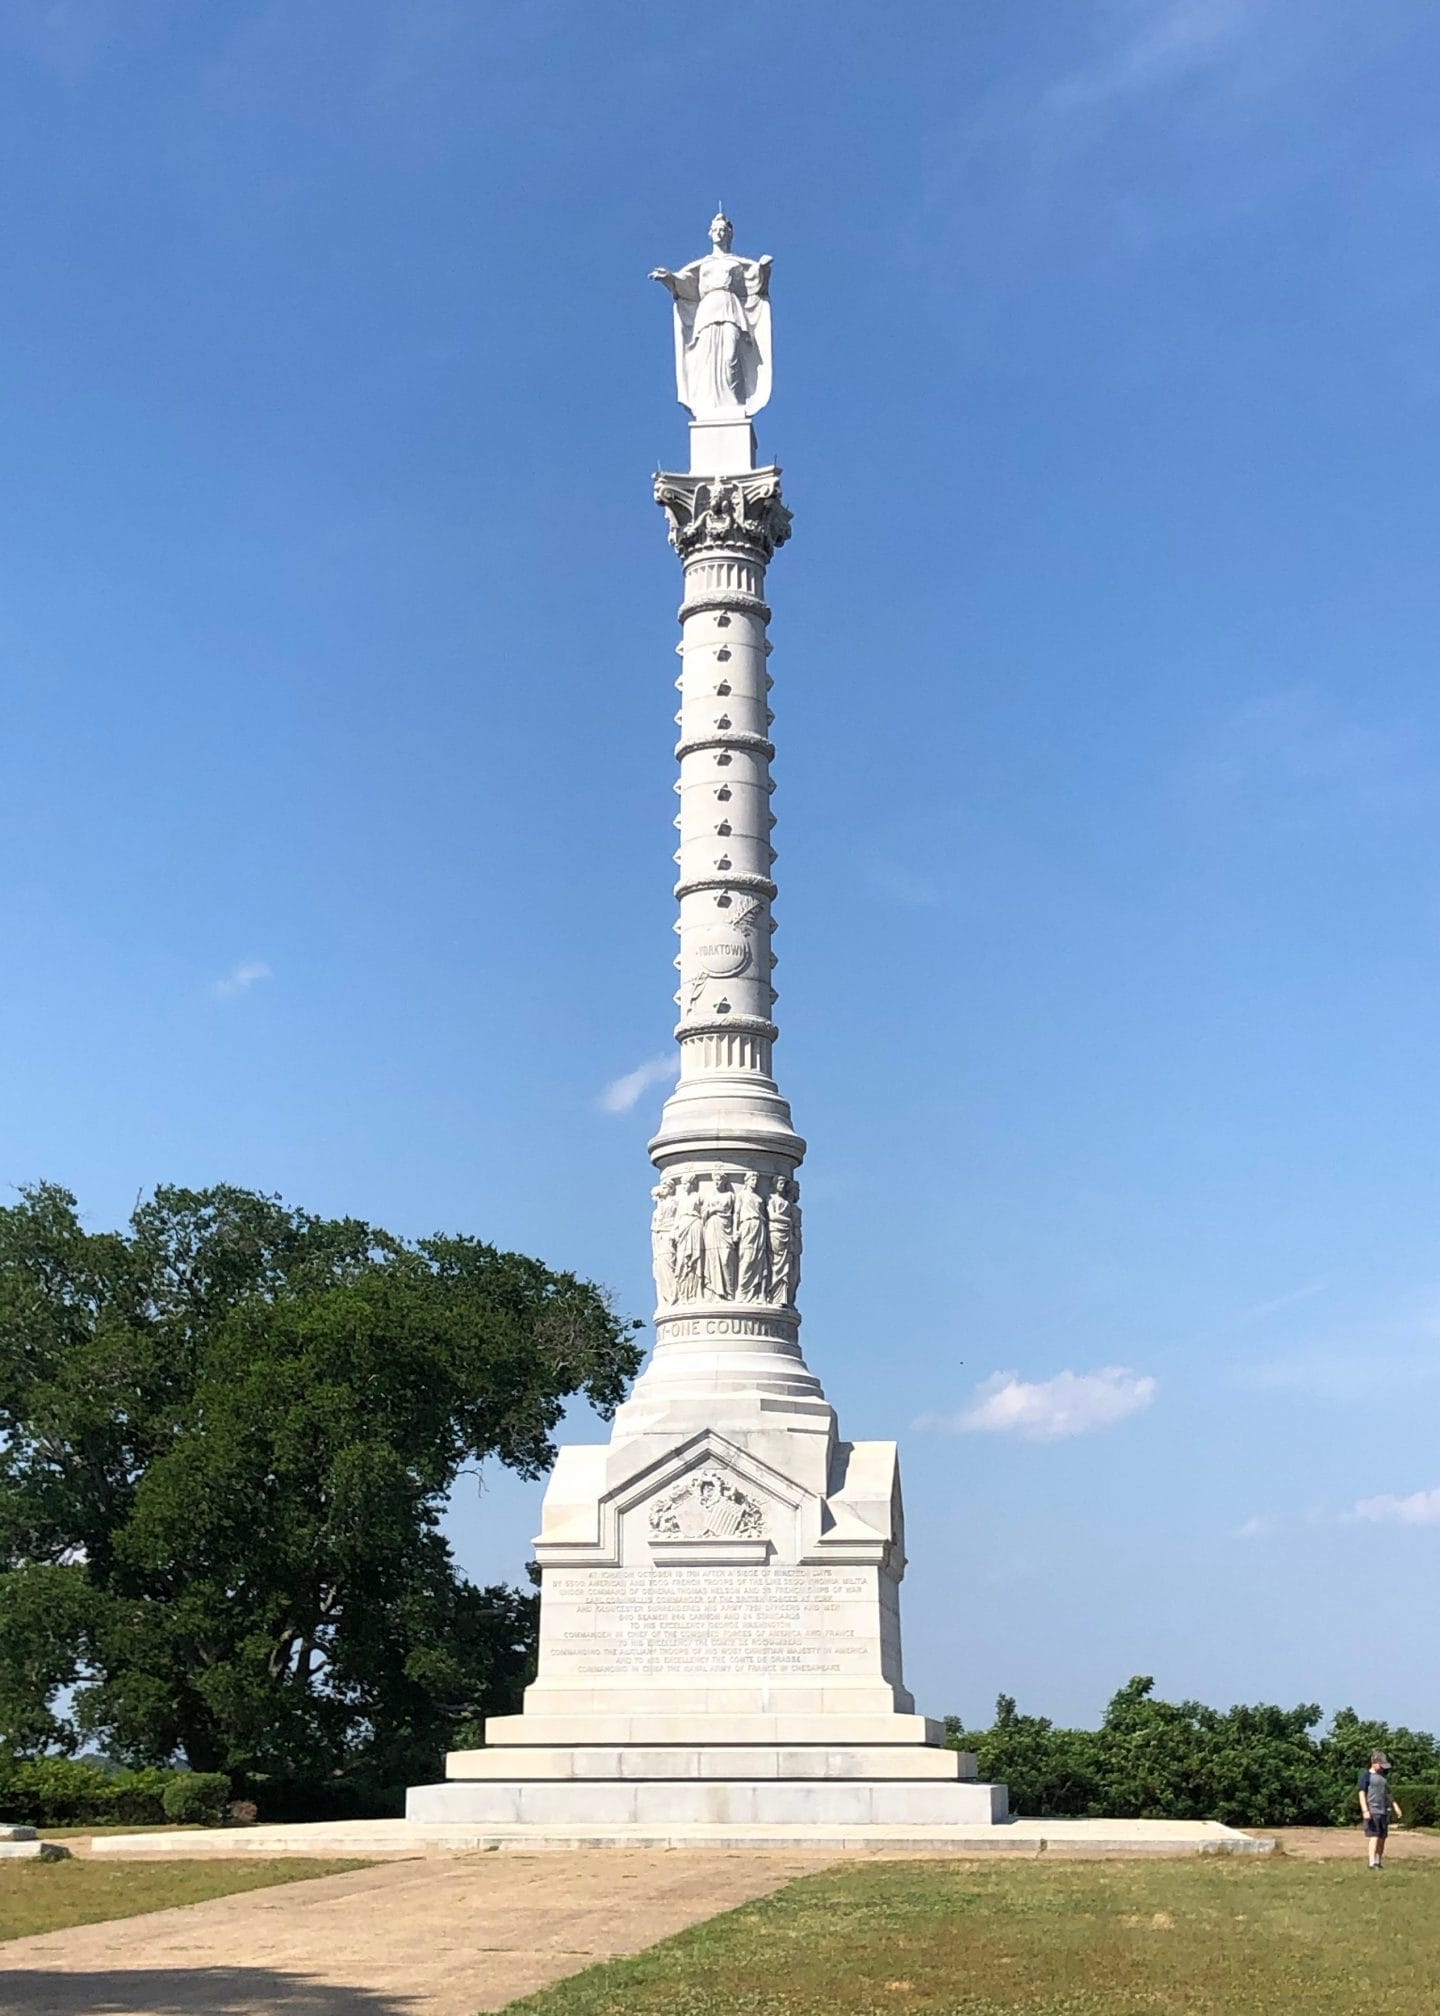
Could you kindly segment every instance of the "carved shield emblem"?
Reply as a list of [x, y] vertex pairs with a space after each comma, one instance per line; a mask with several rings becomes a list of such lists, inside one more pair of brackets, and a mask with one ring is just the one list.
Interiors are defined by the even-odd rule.
[[651, 1508], [649, 1523], [652, 1536], [658, 1540], [755, 1539], [764, 1538], [765, 1518], [763, 1505], [717, 1468], [707, 1466], [656, 1499]]

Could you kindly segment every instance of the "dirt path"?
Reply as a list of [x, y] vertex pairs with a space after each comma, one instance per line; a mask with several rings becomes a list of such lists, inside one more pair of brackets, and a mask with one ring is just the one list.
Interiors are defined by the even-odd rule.
[[573, 1852], [399, 1862], [148, 1915], [13, 1941], [0, 1946], [0, 2016], [477, 2016], [603, 1958], [631, 1954], [707, 1917], [769, 1892], [825, 1861], [786, 1853]]
[[[1361, 1828], [1356, 1827], [1315, 1828], [1283, 1827], [1264, 1830], [1286, 1854], [1301, 1859], [1348, 1859], [1363, 1863], [1366, 1859], [1366, 1847]], [[1415, 1832], [1400, 1826], [1391, 1832], [1386, 1849], [1386, 1863], [1440, 1857], [1440, 1831]]]

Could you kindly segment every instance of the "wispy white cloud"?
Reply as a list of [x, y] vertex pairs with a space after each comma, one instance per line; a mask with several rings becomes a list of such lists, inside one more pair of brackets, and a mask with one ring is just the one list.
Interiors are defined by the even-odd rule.
[[273, 978], [272, 968], [263, 961], [245, 961], [239, 963], [227, 974], [211, 983], [210, 992], [215, 998], [222, 999], [232, 998], [247, 991], [256, 984]]
[[0, 17], [0, 37], [20, 55], [69, 89], [84, 84], [109, 52], [123, 45], [131, 22], [113, 0], [13, 0]]
[[[1234, 1384], [1246, 1390], [1300, 1395], [1308, 1399], [1344, 1405], [1369, 1404], [1377, 1392], [1415, 1392], [1417, 1403], [1440, 1379], [1440, 1286], [1429, 1284], [1412, 1289], [1391, 1306], [1361, 1308], [1351, 1323], [1342, 1328], [1332, 1317], [1325, 1334], [1268, 1355], [1234, 1360], [1228, 1374]], [[1306, 1287], [1245, 1312], [1251, 1317], [1307, 1299], [1312, 1291]]]
[[1053, 82], [1041, 96], [1042, 111], [1063, 112], [1106, 109], [1121, 102], [1166, 89], [1227, 59], [1260, 11], [1254, 0], [1131, 0], [1109, 9], [1113, 37], [1094, 59]]
[[1440, 1525], [1440, 1487], [1419, 1490], [1403, 1495], [1381, 1494], [1358, 1501], [1347, 1516], [1351, 1521], [1418, 1526]]
[[861, 873], [868, 888], [882, 898], [903, 908], [914, 909], [935, 908], [943, 902], [942, 891], [935, 881], [915, 869], [885, 858], [875, 857], [863, 862]]
[[1111, 1425], [1150, 1406], [1159, 1388], [1155, 1378], [1120, 1367], [1107, 1367], [1087, 1374], [1067, 1370], [1043, 1381], [1024, 1381], [1013, 1371], [998, 1371], [980, 1385], [968, 1407], [952, 1416], [922, 1415], [914, 1426], [957, 1432], [1013, 1433], [1030, 1440], [1054, 1440], [1085, 1434]]
[[1347, 1509], [1337, 1510], [1334, 1505], [1312, 1504], [1304, 1508], [1252, 1515], [1232, 1530], [1231, 1537], [1239, 1542], [1276, 1535], [1296, 1535], [1306, 1531], [1364, 1524], [1398, 1526], [1440, 1526], [1440, 1487], [1403, 1494], [1384, 1493], [1358, 1500]]
[[924, 195], [911, 230], [911, 255], [933, 280], [942, 312], [957, 275], [965, 280], [966, 328], [983, 317], [978, 341], [1004, 343], [1015, 296], [1073, 274], [1088, 296], [1111, 263], [1144, 260], [1164, 240], [1218, 231], [1278, 208], [1336, 170], [1354, 139], [1336, 134], [1336, 93], [1354, 93], [1356, 76], [1425, 16], [1420, 0], [1395, 0], [1361, 51], [1343, 7], [1288, 7], [1279, 0], [1088, 0], [1088, 4], [1055, 12], [1055, 32], [1033, 38], [1028, 59], [1001, 67], [992, 85], [963, 93], [954, 114], [929, 137]]
[[1381, 1390], [1392, 1394], [1406, 1388], [1430, 1386], [1440, 1379], [1440, 1352], [1388, 1348], [1377, 1338], [1372, 1344], [1359, 1337], [1354, 1344], [1293, 1353], [1237, 1367], [1233, 1375], [1236, 1385], [1249, 1390], [1300, 1395], [1310, 1399], [1345, 1405], [1365, 1403]]
[[652, 1087], [675, 1078], [678, 1068], [676, 1053], [672, 1051], [652, 1058], [606, 1084], [596, 1102], [601, 1111], [612, 1114], [622, 1114], [631, 1111], [644, 1093]]
[[1322, 1279], [1262, 1300], [1241, 1311], [1236, 1321], [1247, 1322], [1263, 1318], [1312, 1299], [1326, 1291], [1329, 1286], [1328, 1279]]
[[1397, 793], [1413, 793], [1416, 736], [1410, 723], [1361, 718], [1340, 708], [1328, 695], [1306, 686], [1250, 696], [1231, 711], [1193, 775], [1195, 783], [1203, 791], [1236, 795], [1252, 792], [1351, 798], [1362, 805], [1394, 803]]

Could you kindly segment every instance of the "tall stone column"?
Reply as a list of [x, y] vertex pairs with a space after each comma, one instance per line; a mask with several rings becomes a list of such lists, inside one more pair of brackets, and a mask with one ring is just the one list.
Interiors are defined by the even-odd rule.
[[768, 400], [771, 374], [770, 261], [735, 257], [727, 220], [715, 218], [709, 254], [677, 272], [655, 271], [673, 297], [677, 394], [690, 412], [691, 469], [654, 479], [682, 567], [676, 862], [679, 1077], [649, 1148], [659, 1177], [652, 1192], [651, 1241], [657, 1296], [654, 1353], [606, 1442], [562, 1447], [547, 1490], [535, 1553], [542, 1572], [538, 1672], [520, 1715], [490, 1718], [485, 1749], [451, 1755], [446, 1784], [411, 1790], [409, 1817], [479, 1828], [476, 1840], [685, 1840], [829, 1842], [903, 1824], [918, 1843], [1005, 1816], [1005, 1788], [975, 1783], [975, 1762], [941, 1747], [942, 1727], [915, 1713], [903, 1681], [898, 1601], [906, 1550], [896, 1445], [845, 1440], [800, 1347], [801, 1212], [797, 1174], [805, 1149], [774, 1077], [772, 726], [766, 569], [791, 530], [777, 467], [757, 466], [752, 416]]
[[[766, 569], [791, 530], [776, 468], [752, 469], [748, 421], [729, 458], [745, 465], [729, 474], [659, 474], [654, 486], [684, 571], [676, 756], [679, 763], [676, 861], [679, 1079], [650, 1147], [660, 1180], [653, 1194], [652, 1249], [657, 1299], [654, 1357], [619, 1423], [622, 1434], [674, 1427], [686, 1414], [735, 1428], [784, 1411], [823, 1430], [832, 1424], [819, 1382], [804, 1364], [798, 1335], [802, 1221], [797, 1170], [805, 1150], [774, 1077], [774, 816]], [[692, 460], [716, 454], [715, 429], [692, 421]]]

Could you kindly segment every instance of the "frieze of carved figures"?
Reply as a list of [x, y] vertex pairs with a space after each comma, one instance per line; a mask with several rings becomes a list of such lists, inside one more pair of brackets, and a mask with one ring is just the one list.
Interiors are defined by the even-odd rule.
[[649, 1521], [652, 1536], [661, 1540], [756, 1539], [764, 1537], [764, 1507], [716, 1468], [701, 1470], [653, 1501]]
[[798, 1292], [802, 1241], [798, 1182], [778, 1177], [768, 1184], [756, 1171], [737, 1177], [723, 1170], [705, 1176], [693, 1170], [682, 1179], [665, 1175], [652, 1191], [652, 1261], [658, 1301], [662, 1308], [690, 1301], [737, 1301], [782, 1307], [793, 1306]]
[[790, 535], [792, 515], [781, 500], [778, 474], [773, 471], [723, 478], [658, 474], [653, 493], [668, 515], [670, 542], [684, 560], [708, 545], [752, 550], [766, 564]]

